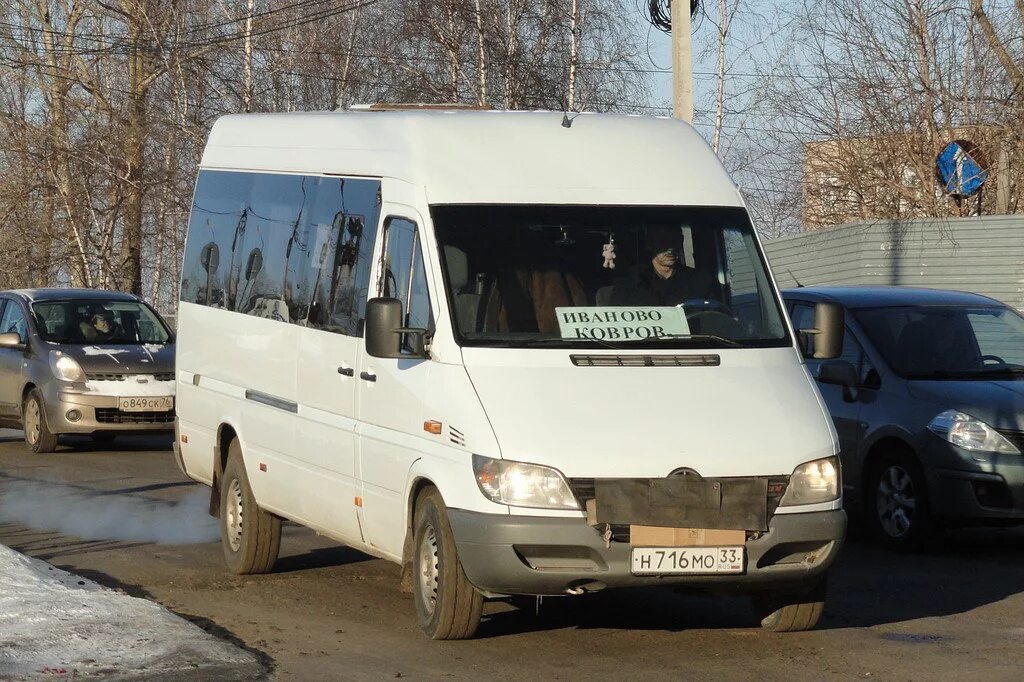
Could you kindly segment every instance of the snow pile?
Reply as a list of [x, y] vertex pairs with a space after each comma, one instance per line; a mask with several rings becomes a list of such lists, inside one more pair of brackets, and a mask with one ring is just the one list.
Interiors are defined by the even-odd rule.
[[21, 554], [0, 544], [0, 680], [42, 676], [92, 676], [105, 678], [176, 677], [198, 677], [222, 679], [252, 679], [264, 676], [265, 670], [255, 655], [214, 637], [155, 603], [128, 596]]

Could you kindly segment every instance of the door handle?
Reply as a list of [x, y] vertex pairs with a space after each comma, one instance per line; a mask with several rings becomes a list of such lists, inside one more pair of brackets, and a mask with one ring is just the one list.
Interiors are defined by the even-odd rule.
[[354, 376], [354, 369], [346, 367], [339, 367], [337, 370], [338, 373], [344, 376], [350, 377]]
[[363, 370], [360, 374], [360, 378], [366, 381], [373, 382], [377, 381], [377, 376], [374, 374]]

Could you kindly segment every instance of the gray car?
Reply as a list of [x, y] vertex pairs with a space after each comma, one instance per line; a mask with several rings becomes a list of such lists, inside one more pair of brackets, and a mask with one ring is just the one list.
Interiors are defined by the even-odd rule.
[[845, 501], [851, 512], [859, 512], [871, 532], [885, 545], [894, 548], [916, 548], [933, 528], [955, 524], [1024, 524], [1024, 317], [1004, 304], [984, 296], [951, 291], [897, 287], [806, 287], [783, 292], [795, 329], [813, 328], [814, 303], [825, 300], [845, 306], [847, 330], [840, 359], [806, 361], [831, 412], [841, 442]]
[[53, 452], [60, 434], [88, 434], [100, 441], [112, 440], [118, 433], [174, 430], [174, 337], [170, 328], [148, 304], [132, 294], [84, 289], [37, 289], [0, 292], [0, 425], [24, 429], [26, 442], [34, 452]]

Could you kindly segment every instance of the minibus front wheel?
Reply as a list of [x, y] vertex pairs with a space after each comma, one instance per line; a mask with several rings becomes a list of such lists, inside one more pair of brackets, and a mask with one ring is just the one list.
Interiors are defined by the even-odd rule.
[[416, 503], [414, 525], [413, 594], [419, 625], [427, 635], [436, 640], [469, 639], [475, 634], [481, 618], [483, 597], [468, 580], [459, 560], [455, 542], [442, 497], [436, 488], [428, 487], [419, 495]]
[[827, 581], [823, 578], [809, 590], [804, 592], [779, 592], [759, 594], [754, 595], [753, 602], [762, 626], [766, 630], [774, 632], [793, 632], [811, 630], [817, 625], [823, 613], [827, 589]]

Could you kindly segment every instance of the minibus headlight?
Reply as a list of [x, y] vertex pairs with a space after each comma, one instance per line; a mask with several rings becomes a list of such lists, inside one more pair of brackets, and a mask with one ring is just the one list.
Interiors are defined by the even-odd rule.
[[51, 351], [49, 358], [49, 363], [54, 376], [59, 380], [78, 383], [85, 382], [87, 378], [85, 373], [79, 363], [72, 358], [57, 351]]
[[805, 463], [797, 467], [792, 474], [784, 496], [780, 502], [780, 506], [788, 506], [814, 504], [832, 501], [839, 498], [841, 482], [839, 460], [835, 457], [829, 457]]
[[968, 451], [977, 452], [986, 452], [1008, 454], [1021, 454], [1018, 448], [990, 425], [967, 414], [950, 409], [934, 417], [928, 425], [928, 429], [945, 440]]
[[487, 498], [496, 503], [512, 506], [555, 509], [579, 509], [578, 503], [563, 475], [555, 469], [543, 466], [473, 455], [473, 466], [476, 480], [481, 491]]

